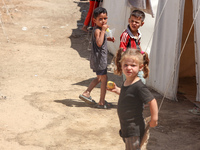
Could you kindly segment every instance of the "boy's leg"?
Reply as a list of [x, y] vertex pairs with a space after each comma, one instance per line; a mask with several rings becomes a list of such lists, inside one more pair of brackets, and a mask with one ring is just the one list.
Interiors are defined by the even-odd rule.
[[97, 79], [98, 77], [101, 82], [101, 87], [100, 98], [99, 105], [104, 105], [105, 103], [105, 98], [106, 92], [107, 88], [106, 90], [107, 82], [107, 74], [103, 75], [99, 75], [98, 74]]
[[90, 94], [93, 89], [100, 81], [98, 78], [98, 77], [94, 79], [93, 79], [91, 83], [89, 85], [87, 89], [82, 95], [84, 95], [86, 97], [90, 97]]
[[87, 26], [89, 26], [89, 24], [92, 18], [93, 14], [93, 12], [97, 4], [95, 3], [98, 3], [94, 1], [90, 1], [90, 6], [86, 17], [84, 22], [84, 26], [83, 26], [82, 30], [87, 31]]
[[124, 138], [126, 150], [140, 150], [140, 137], [136, 136], [131, 136], [133, 137]]
[[[95, 1], [95, 3], [93, 5], [93, 10], [94, 12], [94, 8], [95, 9], [99, 6], [99, 2]], [[91, 23], [92, 21], [91, 26], [94, 27], [95, 25], [95, 24], [93, 20], [94, 19], [91, 19]], [[93, 18], [93, 13], [92, 14], [91, 18]]]

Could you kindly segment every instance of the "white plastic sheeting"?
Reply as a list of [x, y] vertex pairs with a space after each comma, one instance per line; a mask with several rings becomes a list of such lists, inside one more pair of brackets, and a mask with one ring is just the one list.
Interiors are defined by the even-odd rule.
[[[147, 80], [147, 85], [166, 97], [173, 100], [177, 100], [176, 99], [178, 84], [181, 48], [182, 40], [182, 36], [185, 0], [160, 0], [158, 4], [158, 0], [152, 0], [151, 2], [154, 14], [156, 14], [156, 19], [150, 15], [146, 13], [145, 24], [139, 29], [142, 33], [141, 46], [143, 51], [150, 53], [150, 76]], [[110, 29], [115, 29], [114, 36], [116, 40], [115, 43], [108, 42], [108, 49], [114, 56], [119, 47], [120, 37], [121, 33], [127, 28], [128, 23], [128, 19], [130, 15], [132, 7], [127, 0], [104, 0], [101, 6], [106, 8], [108, 12], [108, 24], [110, 25]], [[196, 74], [196, 84], [197, 88], [196, 101], [200, 101], [200, 89], [199, 85], [200, 79], [200, 39], [200, 33], [200, 14], [198, 13], [197, 17], [194, 23], [194, 38]], [[200, 4], [200, 0], [193, 0], [193, 17], [195, 17], [199, 9]]]
[[151, 0], [129, 0], [129, 2], [132, 6], [133, 7], [137, 9], [139, 9], [146, 13], [151, 14], [153, 18], [154, 16], [153, 10], [151, 4]]
[[[108, 42], [108, 49], [114, 56], [119, 48], [120, 38], [120, 36], [122, 33], [127, 27], [128, 23], [128, 19], [130, 15], [132, 7], [129, 3], [128, 0], [104, 0], [102, 4], [102, 7], [106, 8], [108, 12], [108, 23], [110, 30], [115, 29], [115, 31], [114, 36], [116, 40], [115, 43]], [[141, 46], [143, 51], [147, 51], [149, 53], [151, 45], [152, 38], [154, 26], [155, 18], [152, 18], [152, 15], [148, 14], [146, 14], [145, 22], [143, 26], [139, 29], [142, 33]], [[157, 4], [158, 4], [158, 0], [154, 0], [150, 2], [153, 9], [154, 14], [156, 14]]]
[[[160, 0], [158, 4], [156, 22], [158, 22], [157, 26], [155, 26], [153, 38], [152, 46], [150, 54], [150, 76], [147, 81], [147, 85], [154, 89], [166, 97], [170, 99], [176, 100], [177, 89], [178, 87], [179, 68], [180, 58], [179, 58], [181, 51], [182, 32], [183, 26], [184, 8], [185, 0]], [[196, 39], [200, 39], [200, 33], [199, 35], [200, 30], [199, 25], [200, 27], [200, 14], [198, 14], [195, 22], [194, 23], [194, 33], [196, 41], [195, 48], [196, 75], [197, 85], [197, 90], [196, 101], [200, 101], [200, 96], [199, 98], [200, 93], [199, 84], [200, 78], [199, 73], [200, 75], [200, 68], [198, 64], [200, 64], [200, 41]], [[197, 0], [193, 0], [193, 16], [195, 16], [199, 7], [200, 2]]]

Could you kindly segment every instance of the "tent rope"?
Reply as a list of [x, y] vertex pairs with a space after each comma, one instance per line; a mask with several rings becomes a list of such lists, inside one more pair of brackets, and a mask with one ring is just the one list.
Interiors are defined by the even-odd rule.
[[2, 14], [0, 12], [0, 22], [3, 32], [4, 36], [7, 38], [7, 42], [9, 42], [10, 39], [9, 38], [5, 31], [5, 29], [2, 22], [2, 16], [1, 18]]
[[6, 10], [6, 13], [10, 18], [13, 24], [14, 24], [13, 20], [10, 13], [9, 14], [9, 9], [4, 0], [2, 0], [2, 2]]
[[[0, 22], [3, 32], [3, 33], [6, 37], [7, 38], [7, 42], [11, 41], [10, 40], [8, 36], [5, 31], [5, 29], [3, 25], [3, 20], [1, 16], [3, 15], [0, 13]], [[9, 10], [9, 9], [6, 4], [4, 0], [2, 0], [2, 2], [4, 6], [5, 10], [6, 8], [6, 13], [10, 18], [12, 23], [15, 24], [17, 24], [13, 22], [13, 18], [12, 18], [10, 13]], [[11, 3], [12, 5], [12, 2]]]
[[8, 16], [9, 14], [9, 13], [7, 5], [6, 5], [4, 0], [2, 0], [2, 2], [4, 6], [6, 8], [6, 12]]
[[194, 21], [195, 22], [200, 9], [200, 4], [197, 11], [197, 12], [190, 27], [189, 31], [186, 38], [181, 50], [181, 52], [175, 65], [174, 70], [171, 75], [171, 77], [169, 83], [167, 84], [167, 88], [166, 89], [163, 97], [160, 104], [158, 111], [159, 112], [163, 103], [164, 99], [165, 98], [169, 88], [169, 86], [174, 76], [175, 72], [176, 69], [180, 61], [180, 59], [186, 44], [188, 40], [190, 34], [194, 25]]

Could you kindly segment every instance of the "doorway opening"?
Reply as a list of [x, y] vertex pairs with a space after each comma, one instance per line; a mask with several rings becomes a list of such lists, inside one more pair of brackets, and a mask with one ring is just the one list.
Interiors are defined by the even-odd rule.
[[[196, 84], [196, 80], [195, 61], [195, 55], [194, 36], [194, 27], [193, 27], [188, 39], [188, 40], [183, 51], [182, 55], [181, 55], [179, 72], [179, 76], [178, 91], [177, 96], [178, 98], [180, 93], [182, 95], [192, 102], [195, 103], [196, 99], [197, 88]], [[193, 4], [191, 0], [187, 0], [185, 1], [184, 16], [183, 22], [182, 41], [182, 46], [183, 46], [193, 21]]]

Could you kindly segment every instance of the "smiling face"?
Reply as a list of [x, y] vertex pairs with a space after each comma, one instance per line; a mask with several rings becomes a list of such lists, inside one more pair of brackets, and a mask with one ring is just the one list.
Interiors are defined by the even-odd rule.
[[137, 77], [139, 71], [143, 69], [141, 68], [144, 66], [140, 65], [139, 66], [139, 61], [135, 58], [132, 56], [129, 56], [125, 57], [121, 63], [122, 65], [122, 71], [126, 77], [126, 79], [133, 78]]
[[102, 28], [103, 25], [107, 24], [107, 20], [108, 18], [106, 13], [102, 13], [96, 18], [92, 18], [94, 19], [94, 23], [99, 27]]
[[140, 26], [141, 27], [144, 23], [140, 17], [136, 18], [138, 17], [132, 16], [131, 16], [128, 21], [129, 23], [130, 28], [132, 33], [137, 33], [137, 32]]

